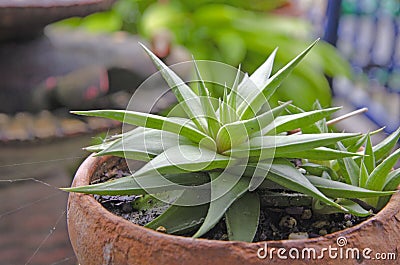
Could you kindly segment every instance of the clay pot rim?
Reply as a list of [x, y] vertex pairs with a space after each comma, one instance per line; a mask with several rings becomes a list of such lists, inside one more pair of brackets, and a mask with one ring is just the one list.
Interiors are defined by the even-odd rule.
[[[113, 214], [103, 207], [96, 201], [92, 195], [77, 193], [70, 193], [69, 197], [68, 206], [69, 207], [71, 199], [79, 199], [81, 204], [96, 210], [99, 215], [107, 219], [112, 223], [117, 224], [120, 229], [133, 231], [132, 233], [139, 231], [145, 234], [149, 237], [156, 238], [161, 238], [165, 241], [168, 241], [175, 244], [193, 243], [193, 241], [200, 244], [203, 243], [221, 247], [232, 245], [243, 245], [248, 247], [255, 246], [266, 243], [269, 245], [276, 245], [281, 246], [294, 244], [311, 244], [323, 241], [327, 242], [342, 236], [354, 233], [369, 225], [374, 222], [384, 222], [394, 215], [397, 217], [399, 210], [397, 209], [400, 204], [400, 190], [397, 190], [388, 203], [380, 212], [364, 221], [352, 227], [322, 236], [314, 238], [304, 239], [298, 239], [272, 240], [255, 242], [229, 241], [214, 240], [199, 238], [194, 238], [175, 235], [166, 234], [138, 225], [134, 224], [123, 218]], [[74, 187], [84, 185], [88, 185], [91, 177], [96, 170], [106, 161], [116, 157], [110, 156], [94, 157], [96, 156], [90, 154], [80, 166], [75, 175], [73, 182], [71, 186]], [[79, 198], [71, 198], [76, 195]]]

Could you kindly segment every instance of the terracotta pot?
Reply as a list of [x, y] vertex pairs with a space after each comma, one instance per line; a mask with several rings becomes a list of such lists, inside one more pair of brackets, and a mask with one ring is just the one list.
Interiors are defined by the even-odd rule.
[[[385, 253], [387, 259], [391, 254], [386, 253], [400, 253], [400, 195], [398, 191], [391, 199], [387, 206], [375, 216], [362, 223], [351, 228], [321, 237], [302, 240], [284, 240], [253, 243], [221, 241], [189, 238], [164, 234], [133, 224], [128, 221], [109, 212], [104, 208], [90, 195], [70, 193], [68, 204], [68, 226], [71, 243], [81, 265], [89, 265], [112, 264], [119, 265], [128, 264], [132, 265], [137, 264], [175, 265], [186, 264], [192, 265], [223, 264], [235, 265], [254, 264], [336, 264], [340, 263], [347, 264], [377, 264], [375, 260], [367, 260], [368, 256], [375, 257], [375, 253]], [[118, 164], [118, 158], [112, 157], [88, 157], [77, 171], [72, 186], [86, 185], [106, 168], [112, 167]], [[352, 248], [358, 248], [360, 256], [359, 260], [352, 259]], [[289, 260], [278, 258], [278, 248], [283, 248], [287, 252], [280, 251], [281, 256], [286, 256]], [[394, 260], [381, 261], [378, 264], [397, 264]], [[289, 254], [296, 255], [296, 249], [299, 253], [300, 259], [292, 259]], [[265, 259], [258, 258], [265, 255], [265, 246], [268, 253]], [[316, 252], [317, 258], [313, 259], [313, 252], [312, 247]], [[323, 261], [316, 259], [323, 254]], [[331, 247], [331, 259], [328, 253]], [[311, 258], [307, 257], [310, 249]], [[303, 252], [305, 259], [301, 259]], [[275, 248], [271, 256], [272, 248]], [[336, 252], [337, 257], [333, 258]]]

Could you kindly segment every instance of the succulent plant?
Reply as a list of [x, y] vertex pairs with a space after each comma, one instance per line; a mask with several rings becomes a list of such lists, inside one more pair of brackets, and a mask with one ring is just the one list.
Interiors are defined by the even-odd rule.
[[[143, 46], [150, 57], [175, 95], [187, 118], [169, 117], [127, 110], [101, 110], [72, 112], [77, 114], [107, 118], [138, 126], [132, 130], [110, 138], [102, 144], [86, 148], [98, 155], [113, 155], [146, 162], [144, 166], [132, 172], [130, 176], [98, 184], [64, 189], [71, 192], [106, 195], [143, 195], [142, 199], [155, 201], [154, 208], [160, 203], [169, 207], [160, 215], [145, 226], [155, 229], [162, 227], [167, 233], [175, 234], [192, 233], [193, 237], [200, 237], [212, 228], [224, 215], [230, 240], [252, 241], [256, 232], [260, 213], [260, 190], [272, 191], [283, 190], [304, 194], [312, 198], [315, 209], [327, 212], [347, 212], [365, 217], [371, 213], [364, 206], [371, 201], [377, 206], [379, 196], [391, 196], [400, 181], [399, 170], [389, 172], [399, 157], [399, 150], [383, 160], [383, 156], [388, 155], [400, 136], [400, 129], [380, 144], [372, 148], [369, 134], [341, 133], [329, 132], [327, 118], [340, 108], [321, 108], [317, 103], [314, 111], [304, 111], [288, 102], [283, 102], [277, 107], [268, 109], [268, 100], [292, 70], [314, 46], [315, 42], [272, 76], [271, 72], [276, 49], [268, 58], [251, 76], [246, 75], [240, 80], [240, 69], [231, 88], [225, 88], [223, 97], [219, 99], [212, 98], [194, 60], [197, 77], [197, 90], [189, 86], [150, 51]], [[365, 153], [357, 151], [366, 141]], [[138, 200], [136, 207], [141, 207]]]

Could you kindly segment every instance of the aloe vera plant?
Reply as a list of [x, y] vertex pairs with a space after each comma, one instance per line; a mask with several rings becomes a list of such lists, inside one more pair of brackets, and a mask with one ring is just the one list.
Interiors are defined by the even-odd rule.
[[[76, 114], [113, 119], [139, 127], [109, 139], [105, 143], [86, 148], [98, 155], [113, 155], [147, 162], [144, 166], [133, 172], [131, 176], [98, 184], [64, 189], [71, 192], [106, 195], [143, 195], [142, 200], [147, 200], [151, 197], [155, 207], [163, 203], [168, 207], [160, 216], [145, 225], [154, 229], [162, 227], [167, 233], [176, 234], [190, 233], [195, 237], [202, 236], [224, 217], [230, 240], [252, 241], [257, 229], [260, 212], [260, 191], [282, 189], [303, 194], [312, 198], [314, 208], [329, 211], [347, 212], [361, 216], [370, 215], [364, 204], [369, 203], [376, 207], [383, 204], [394, 191], [400, 181], [399, 170], [390, 171], [400, 155], [400, 150], [388, 155], [400, 136], [400, 129], [380, 144], [372, 146], [369, 135], [328, 132], [328, 117], [340, 108], [322, 108], [316, 103], [314, 111], [304, 111], [288, 102], [283, 102], [277, 107], [270, 109], [264, 106], [283, 81], [313, 47], [316, 41], [272, 76], [271, 71], [276, 50], [269, 57], [253, 74], [240, 80], [239, 69], [231, 89], [225, 88], [223, 98], [213, 99], [194, 61], [198, 83], [197, 91], [193, 89], [145, 47], [146, 51], [175, 95], [187, 118], [170, 117], [125, 110], [100, 110], [72, 112]], [[365, 153], [357, 151], [366, 142]], [[301, 165], [295, 165], [291, 159], [301, 160]], [[141, 207], [139, 201], [135, 207]]]

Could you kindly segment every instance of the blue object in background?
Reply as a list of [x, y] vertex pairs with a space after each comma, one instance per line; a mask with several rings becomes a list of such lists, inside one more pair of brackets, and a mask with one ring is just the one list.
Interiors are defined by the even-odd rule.
[[332, 87], [335, 96], [343, 98], [356, 108], [367, 107], [369, 110], [365, 115], [380, 127], [386, 126], [385, 131], [391, 133], [400, 126], [400, 11], [400, 1], [396, 0], [328, 0], [325, 20], [324, 39], [337, 47], [350, 62], [355, 74], [354, 80], [333, 80]]

